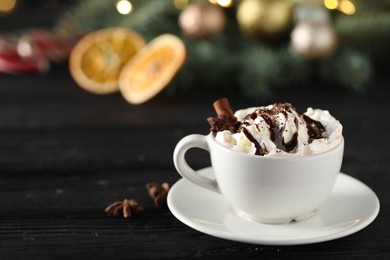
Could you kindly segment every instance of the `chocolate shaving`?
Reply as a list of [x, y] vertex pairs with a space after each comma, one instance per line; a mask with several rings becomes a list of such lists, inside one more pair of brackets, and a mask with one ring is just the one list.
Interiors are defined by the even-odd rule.
[[154, 183], [147, 183], [146, 186], [147, 189], [151, 198], [152, 198], [156, 207], [162, 207], [167, 206], [167, 198], [168, 192], [170, 188], [169, 184], [166, 182], [159, 184], [161, 183], [157, 183], [153, 182]]
[[222, 98], [218, 100], [216, 100], [213, 104], [213, 106], [216, 112], [217, 116], [218, 117], [209, 117], [207, 120], [210, 126], [210, 131], [216, 132], [221, 131], [228, 130], [232, 132], [236, 132], [237, 128], [238, 128], [240, 123], [234, 115], [233, 111], [231, 108], [227, 98]]
[[114, 216], [117, 216], [121, 211], [124, 218], [128, 218], [141, 213], [145, 210], [143, 206], [138, 200], [125, 198], [123, 201], [116, 201], [112, 203], [105, 208], [105, 212], [110, 214]]

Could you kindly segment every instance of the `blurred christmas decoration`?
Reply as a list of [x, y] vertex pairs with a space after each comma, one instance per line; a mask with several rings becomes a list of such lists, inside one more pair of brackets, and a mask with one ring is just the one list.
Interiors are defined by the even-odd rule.
[[294, 50], [308, 58], [326, 58], [332, 54], [336, 47], [336, 35], [332, 27], [327, 24], [323, 23], [308, 22], [304, 22], [297, 25], [292, 32], [291, 37], [291, 43]]
[[78, 35], [72, 35], [72, 37], [64, 37], [58, 34], [46, 30], [38, 29], [31, 29], [20, 35], [12, 34], [0, 34], [0, 72], [13, 74], [28, 73], [44, 73], [48, 71], [50, 67], [50, 63], [60, 62], [68, 59], [70, 53], [75, 43], [79, 37]]
[[247, 36], [254, 37], [264, 38], [277, 36], [284, 31], [286, 31], [291, 21], [292, 13], [292, 3], [288, 0], [241, 0], [237, 9], [237, 21], [242, 32]]
[[333, 53], [337, 46], [337, 36], [335, 31], [331, 24], [327, 10], [322, 7], [315, 5], [310, 5], [306, 4], [304, 5], [300, 5], [295, 8], [295, 27], [291, 33], [291, 43], [293, 50], [309, 59], [314, 59], [327, 58]]
[[218, 35], [222, 32], [225, 26], [226, 20], [225, 14], [221, 7], [213, 5], [206, 3], [199, 2], [190, 5], [183, 10], [179, 16], [179, 24], [181, 28], [183, 33], [190, 38], [195, 39], [203, 39], [216, 37]]
[[40, 29], [34, 29], [26, 33], [21, 36], [18, 41], [16, 48], [20, 56], [27, 58], [33, 59], [39, 57], [45, 58], [53, 62], [61, 62], [68, 59], [69, 55], [71, 52], [74, 44], [75, 44], [79, 37], [75, 36], [71, 38]]
[[[389, 65], [390, 55], [388, 48], [390, 41], [390, 3], [385, 0], [210, 0], [122, 0], [115, 1], [82, 0], [63, 12], [53, 28], [45, 33], [33, 34], [28, 31], [11, 40], [10, 33], [0, 35], [0, 71], [8, 73], [33, 71], [40, 72], [47, 70], [47, 64], [67, 57], [70, 48], [81, 35], [110, 27], [121, 27], [138, 33], [148, 42], [163, 34], [172, 34], [181, 39], [185, 46], [187, 58], [184, 64], [168, 85], [167, 91], [174, 93], [191, 89], [208, 89], [212, 88], [233, 90], [252, 98], [260, 98], [269, 96], [284, 88], [309, 87], [319, 85], [338, 86], [359, 92], [365, 90], [377, 71]], [[159, 64], [160, 55], [152, 55], [148, 64]], [[13, 62], [24, 65], [24, 69], [8, 65]], [[97, 63], [91, 67], [93, 72], [99, 71]], [[148, 82], [148, 87], [154, 82], [152, 73]], [[101, 73], [96, 73], [104, 78], [112, 77]], [[11, 61], [11, 63], [1, 63], [1, 59]], [[118, 71], [114, 77], [119, 77]]]
[[11, 74], [26, 73], [42, 73], [47, 71], [49, 66], [48, 61], [44, 58], [40, 58], [30, 59], [21, 57], [16, 50], [12, 48], [13, 49], [4, 50], [0, 51], [0, 72], [5, 73]]

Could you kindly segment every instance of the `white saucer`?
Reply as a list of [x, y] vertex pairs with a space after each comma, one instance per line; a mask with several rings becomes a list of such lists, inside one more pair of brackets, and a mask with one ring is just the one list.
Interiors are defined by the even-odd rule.
[[[367, 186], [361, 182], [340, 172], [333, 191], [327, 200], [318, 208], [313, 216], [306, 220], [294, 223], [279, 225], [264, 224], [245, 220], [235, 215], [231, 210], [228, 204], [221, 195], [199, 187], [184, 179], [181, 179], [173, 185], [168, 194], [168, 206], [175, 217], [188, 226], [206, 234], [225, 239], [242, 242], [267, 245], [293, 245], [314, 243], [336, 239], [352, 234], [368, 226], [378, 215], [380, 206], [376, 194]], [[209, 177], [213, 176], [212, 168], [208, 167], [198, 171], [198, 173]]]

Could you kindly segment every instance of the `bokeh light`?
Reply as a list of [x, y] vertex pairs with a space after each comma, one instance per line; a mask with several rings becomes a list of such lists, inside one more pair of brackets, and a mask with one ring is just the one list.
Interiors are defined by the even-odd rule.
[[332, 10], [336, 9], [337, 8], [339, 4], [338, 0], [324, 0], [324, 6], [329, 9]]
[[217, 3], [222, 7], [227, 8], [232, 6], [233, 4], [233, 0], [217, 0]]
[[9, 13], [16, 7], [17, 1], [18, 0], [0, 0], [0, 13]]
[[187, 7], [189, 3], [189, 0], [173, 0], [173, 2], [174, 6], [178, 9], [183, 9]]
[[116, 7], [118, 12], [123, 15], [127, 15], [131, 13], [133, 9], [133, 7], [129, 0], [120, 0], [118, 2], [117, 0]]
[[356, 11], [355, 5], [350, 1], [348, 0], [343, 0], [341, 1], [340, 2], [338, 8], [340, 11], [348, 15], [351, 15], [355, 13]]

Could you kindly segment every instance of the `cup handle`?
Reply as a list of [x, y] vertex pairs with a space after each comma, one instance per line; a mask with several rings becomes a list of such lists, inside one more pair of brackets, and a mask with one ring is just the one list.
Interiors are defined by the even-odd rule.
[[193, 134], [185, 137], [179, 141], [175, 148], [173, 158], [176, 169], [180, 175], [193, 183], [206, 189], [219, 193], [219, 189], [216, 181], [202, 176], [198, 174], [195, 170], [190, 167], [185, 159], [185, 155], [188, 150], [192, 148], [199, 148], [205, 150], [209, 152], [209, 149], [207, 141], [207, 136], [202, 135], [198, 134]]

